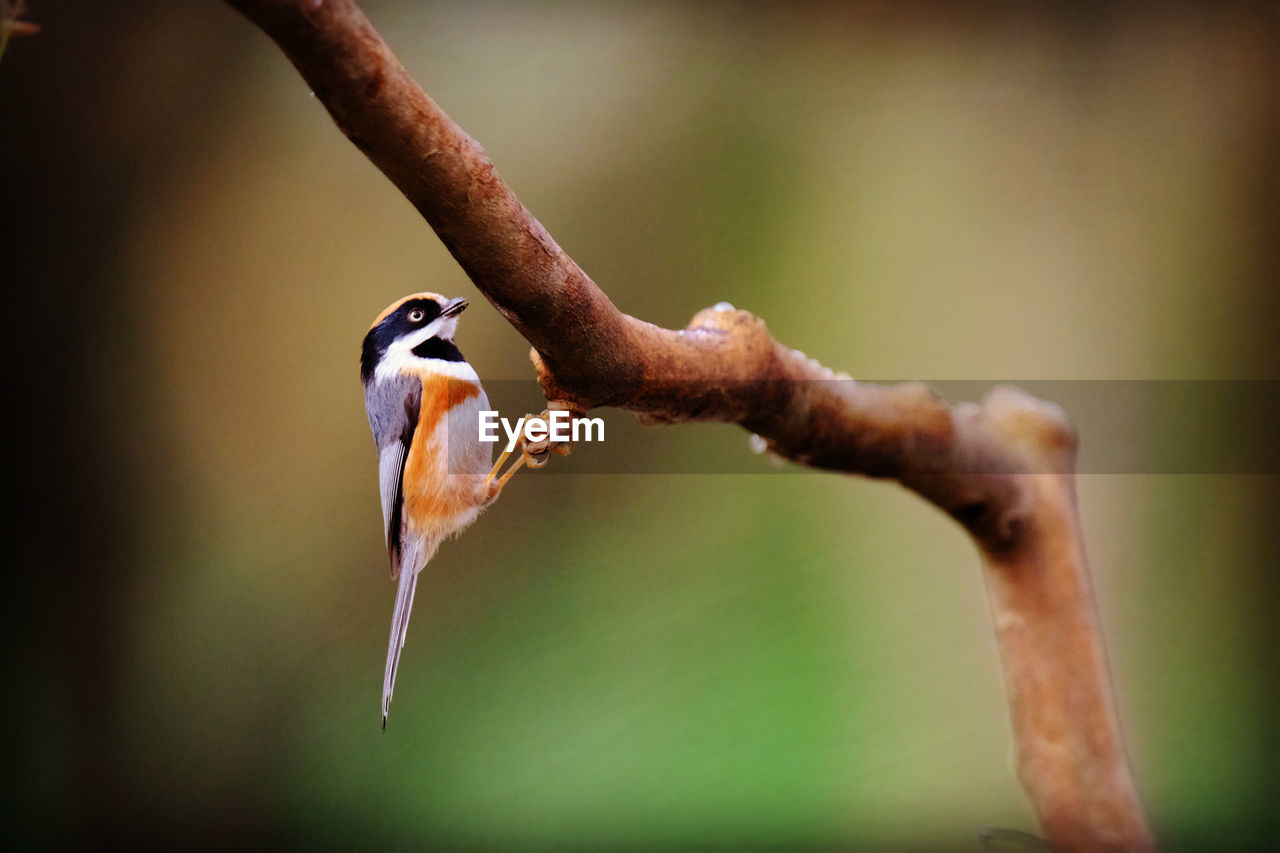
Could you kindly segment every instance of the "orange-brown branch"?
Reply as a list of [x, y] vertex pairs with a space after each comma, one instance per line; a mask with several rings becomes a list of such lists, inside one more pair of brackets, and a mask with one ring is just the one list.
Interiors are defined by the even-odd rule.
[[622, 313], [557, 244], [502, 180], [479, 147], [415, 83], [352, 0], [228, 0], [279, 44], [343, 131], [414, 204], [485, 297], [531, 343], [536, 370], [548, 399], [581, 410], [607, 405], [626, 409], [653, 423], [705, 420], [734, 422], [765, 438], [772, 451], [801, 465], [895, 479], [950, 514], [971, 533], [980, 551], [1008, 691], [1019, 774], [1051, 845], [1062, 850], [1147, 850], [1154, 845], [1126, 766], [1095, 612], [1074, 494], [1075, 433], [1059, 409], [1010, 388], [996, 388], [982, 403], [950, 406], [921, 385], [878, 386], [842, 377], [773, 340], [761, 319], [725, 306], [703, 310], [682, 331], [663, 329]]

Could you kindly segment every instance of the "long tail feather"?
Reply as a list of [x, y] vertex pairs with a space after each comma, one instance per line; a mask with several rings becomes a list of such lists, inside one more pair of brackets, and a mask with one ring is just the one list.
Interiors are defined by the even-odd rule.
[[402, 566], [398, 580], [398, 587], [390, 634], [382, 697], [382, 728], [385, 730], [401, 652], [404, 646], [419, 571], [419, 567], [410, 564]]

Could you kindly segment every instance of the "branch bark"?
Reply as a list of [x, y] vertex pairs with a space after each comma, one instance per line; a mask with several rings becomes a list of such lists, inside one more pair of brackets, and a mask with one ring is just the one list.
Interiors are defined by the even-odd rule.
[[878, 386], [839, 375], [772, 339], [761, 319], [724, 305], [702, 311], [682, 330], [663, 329], [620, 312], [519, 201], [474, 141], [415, 83], [352, 0], [227, 0], [277, 42], [345, 134], [412, 202], [486, 298], [531, 344], [534, 364], [548, 400], [581, 412], [596, 406], [618, 406], [651, 422], [722, 421], [737, 423], [763, 437], [772, 451], [794, 462], [827, 470], [895, 479], [954, 517], [971, 535], [980, 552], [1010, 706], [1019, 775], [1052, 848], [1075, 851], [1154, 849], [1154, 843], [1128, 770], [1112, 696], [1084, 551], [1074, 485], [1076, 434], [1060, 409], [1010, 388], [997, 388], [980, 404], [948, 405], [922, 385]]

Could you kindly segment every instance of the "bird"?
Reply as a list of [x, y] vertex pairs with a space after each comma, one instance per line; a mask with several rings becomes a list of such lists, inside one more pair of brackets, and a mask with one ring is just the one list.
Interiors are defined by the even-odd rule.
[[382, 691], [382, 727], [384, 732], [419, 575], [444, 540], [468, 527], [498, 496], [508, 480], [527, 459], [524, 453], [501, 478], [496, 475], [508, 454], [504, 453], [485, 475], [493, 454], [490, 444], [479, 441], [478, 416], [490, 406], [478, 375], [453, 342], [459, 316], [468, 307], [468, 301], [423, 291], [395, 301], [377, 316], [363, 339], [360, 362], [368, 420], [378, 452], [381, 502], [391, 578], [398, 581]]

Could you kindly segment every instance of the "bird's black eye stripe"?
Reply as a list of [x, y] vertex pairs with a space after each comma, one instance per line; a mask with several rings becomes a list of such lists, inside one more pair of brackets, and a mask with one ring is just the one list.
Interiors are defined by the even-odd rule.
[[439, 317], [441, 313], [441, 307], [435, 300], [417, 299], [406, 303], [402, 308], [387, 319], [391, 320], [398, 317], [402, 318], [401, 322], [410, 324], [414, 326], [419, 326], [432, 321]]

